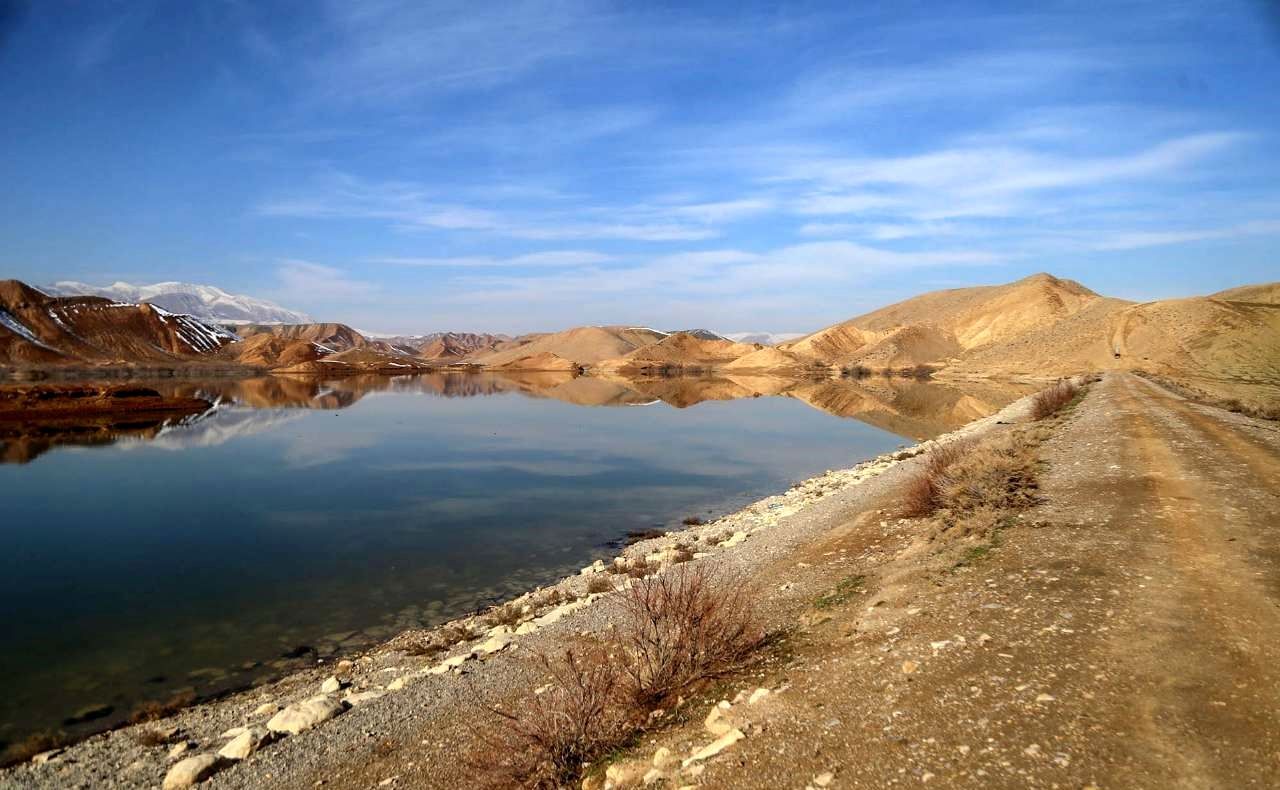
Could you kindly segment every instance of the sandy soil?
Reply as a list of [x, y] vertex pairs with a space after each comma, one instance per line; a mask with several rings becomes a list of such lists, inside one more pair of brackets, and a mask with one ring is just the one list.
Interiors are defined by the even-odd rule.
[[[700, 723], [718, 696], [733, 703], [728, 714], [747, 737], [712, 759], [662, 770], [664, 785], [757, 788], [936, 786], [948, 787], [1201, 788], [1273, 787], [1280, 783], [1280, 499], [1280, 435], [1275, 426], [1188, 402], [1133, 376], [1114, 372], [1051, 430], [1041, 445], [1043, 505], [1020, 514], [995, 548], [977, 555], [968, 543], [929, 544], [923, 524], [890, 516], [897, 488], [920, 461], [880, 459], [858, 470], [828, 475], [694, 533], [738, 530], [742, 541], [716, 552], [717, 561], [746, 571], [761, 585], [760, 615], [791, 634], [786, 653], [688, 705], [621, 758], [619, 767], [647, 767], [659, 746], [682, 758], [713, 740]], [[530, 657], [585, 632], [602, 632], [615, 615], [606, 597], [453, 674], [424, 676], [419, 670], [438, 662], [385, 649], [358, 659], [347, 674], [355, 689], [382, 690], [405, 677], [405, 687], [353, 708], [315, 730], [285, 739], [214, 775], [207, 787], [479, 787], [459, 755], [472, 743], [476, 700], [518, 700], [543, 681]], [[155, 787], [169, 764], [168, 746], [144, 747], [125, 729], [91, 739], [42, 765], [26, 765], [0, 774], [1, 787]], [[287, 702], [314, 694], [330, 666], [184, 714], [161, 724], [180, 728], [198, 752], [219, 748], [221, 730], [266, 717], [251, 711], [265, 702]], [[1027, 417], [1025, 400], [965, 429], [969, 434], [1002, 431]], [[853, 576], [864, 577], [860, 589], [837, 606], [815, 607], [817, 598]], [[752, 706], [738, 695], [760, 687], [771, 691]], [[641, 555], [671, 541], [659, 539], [632, 548]]]

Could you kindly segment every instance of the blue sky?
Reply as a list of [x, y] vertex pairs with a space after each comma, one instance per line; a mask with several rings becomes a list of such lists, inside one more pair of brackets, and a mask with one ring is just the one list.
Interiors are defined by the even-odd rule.
[[1044, 269], [1104, 292], [1137, 300], [1196, 294], [1280, 276], [1280, 13], [1268, 2], [1143, 3], [686, 3], [318, 1], [0, 2], [0, 275], [38, 283], [182, 280], [219, 285], [375, 331], [478, 330], [521, 332], [592, 322], [711, 327], [721, 330], [806, 331], [928, 289], [1008, 281]]

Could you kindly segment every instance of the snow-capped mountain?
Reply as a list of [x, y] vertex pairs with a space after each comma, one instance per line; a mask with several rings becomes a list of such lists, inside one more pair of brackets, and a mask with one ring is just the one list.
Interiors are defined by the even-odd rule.
[[787, 341], [802, 337], [803, 333], [778, 333], [756, 332], [726, 333], [724, 337], [737, 342], [753, 344], [758, 343], [762, 345], [774, 346]]
[[120, 302], [137, 303], [146, 302], [175, 313], [187, 314], [204, 321], [228, 324], [282, 324], [311, 323], [311, 318], [304, 313], [287, 309], [269, 301], [243, 295], [234, 295], [213, 286], [175, 282], [165, 282], [148, 285], [135, 285], [123, 282], [101, 287], [73, 281], [60, 281], [48, 286], [42, 286], [41, 290], [53, 296], [93, 295], [109, 298]]

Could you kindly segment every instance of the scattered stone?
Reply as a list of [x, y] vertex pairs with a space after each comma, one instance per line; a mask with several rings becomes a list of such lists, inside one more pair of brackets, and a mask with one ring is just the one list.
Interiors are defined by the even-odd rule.
[[260, 705], [253, 712], [253, 716], [260, 716], [275, 714], [280, 708], [279, 704], [272, 702], [268, 702]]
[[341, 713], [344, 709], [340, 703], [328, 697], [321, 696], [288, 706], [270, 719], [266, 727], [273, 732], [296, 734], [310, 729], [323, 722], [333, 718]]
[[828, 787], [834, 781], [834, 773], [828, 771], [817, 775], [813, 780], [813, 784], [819, 787]]
[[45, 751], [34, 755], [31, 759], [32, 764], [43, 765], [55, 759], [62, 754], [66, 750], [63, 748], [56, 748], [54, 749]]
[[245, 732], [249, 728], [242, 726], [238, 726], [229, 729], [221, 733], [219, 737], [224, 738], [233, 738], [238, 736]]
[[1055, 697], [1046, 693], [1042, 693], [1037, 696], [1035, 701], [1039, 703], [1046, 703], [1055, 701], [1057, 699]]
[[409, 679], [408, 676], [403, 676], [392, 680], [387, 686], [388, 691], [396, 691], [404, 689], [408, 684]]
[[755, 705], [770, 694], [770, 690], [766, 688], [758, 688], [747, 698], [747, 705]]
[[642, 767], [624, 763], [615, 763], [607, 767], [605, 774], [605, 788], [615, 788], [631, 786], [640, 781], [642, 776], [640, 772]]
[[322, 694], [329, 694], [337, 692], [341, 689], [343, 684], [335, 676], [331, 676], [322, 682], [320, 690]]
[[247, 729], [225, 745], [219, 750], [218, 755], [223, 758], [230, 760], [243, 760], [273, 739], [273, 733], [262, 727], [254, 727]]
[[739, 729], [733, 729], [716, 740], [700, 749], [682, 762], [682, 767], [687, 767], [697, 762], [711, 758], [743, 739], [745, 735]]
[[919, 668], [919, 663], [913, 660], [907, 660], [902, 663], [901, 670], [903, 674], [914, 674]]
[[183, 741], [174, 745], [170, 750], [168, 755], [170, 759], [176, 759], [184, 755], [194, 747], [193, 743], [189, 741]]
[[984, 645], [989, 642], [993, 639], [990, 635], [986, 633], [981, 633], [977, 639], [979, 645]]
[[384, 692], [376, 690], [368, 690], [368, 691], [348, 693], [343, 699], [343, 702], [350, 706], [354, 707], [364, 703], [378, 699], [384, 696]]
[[655, 752], [653, 756], [652, 763], [656, 768], [664, 769], [670, 766], [674, 760], [671, 750], [665, 747], [660, 747]]
[[338, 662], [336, 666], [337, 671], [348, 671], [354, 668], [354, 662], [348, 659], [343, 659]]
[[214, 754], [203, 754], [184, 759], [170, 768], [163, 781], [162, 790], [176, 790], [189, 787], [211, 776], [224, 766], [225, 762], [222, 758]]
[[734, 729], [735, 725], [729, 714], [732, 706], [726, 701], [721, 701], [711, 709], [704, 721], [704, 727], [711, 735], [722, 736]]
[[664, 778], [663, 773], [654, 767], [644, 774], [641, 782], [646, 786], [653, 785]]

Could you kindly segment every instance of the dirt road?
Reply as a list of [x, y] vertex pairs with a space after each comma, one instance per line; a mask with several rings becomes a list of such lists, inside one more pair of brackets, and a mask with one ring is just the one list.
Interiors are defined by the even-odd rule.
[[1274, 425], [1189, 403], [1136, 376], [1108, 375], [1042, 445], [1044, 505], [1024, 514], [993, 551], [970, 563], [933, 560], [904, 526], [861, 515], [809, 555], [852, 557], [838, 572], [866, 574], [868, 593], [829, 621], [806, 627], [792, 672], [771, 681], [783, 688], [758, 710], [742, 710], [749, 737], [697, 777], [700, 784], [719, 787], [802, 787], [830, 771], [832, 788], [891, 786], [1097, 788], [1231, 788], [1280, 786], [1280, 433]]

